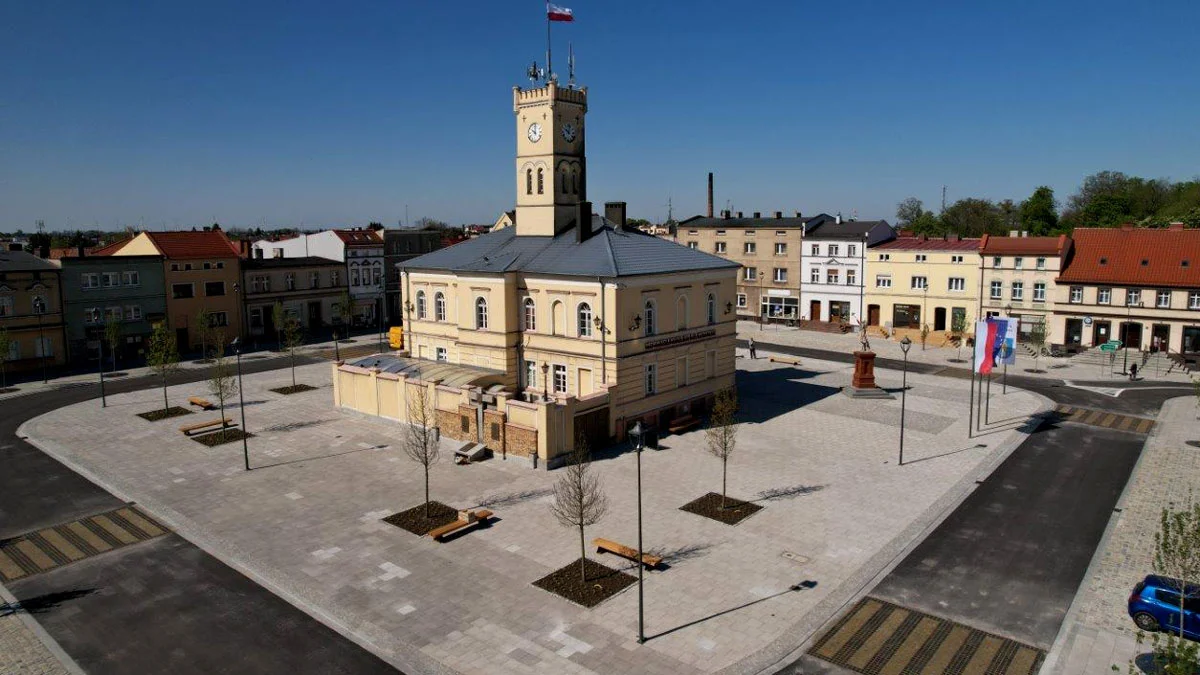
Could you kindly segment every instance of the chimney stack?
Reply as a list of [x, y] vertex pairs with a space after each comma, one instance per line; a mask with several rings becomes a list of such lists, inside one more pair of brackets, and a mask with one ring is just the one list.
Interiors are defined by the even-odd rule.
[[743, 212], [739, 211], [738, 210], [736, 217], [740, 219], [743, 218]]
[[794, 217], [797, 218], [801, 218], [802, 216], [801, 211], [797, 210], [794, 213]]
[[627, 220], [627, 203], [622, 201], [620, 202], [605, 202], [605, 218], [614, 224], [619, 229], [625, 229]]
[[721, 215], [722, 219], [729, 219], [731, 216], [731, 212], [728, 210], [722, 210]]
[[577, 243], [581, 243], [591, 237], [592, 233], [592, 202], [584, 201], [576, 203], [576, 226], [575, 230]]
[[775, 211], [773, 216], [777, 219], [781, 219], [782, 217], [782, 211]]
[[712, 218], [714, 214], [713, 206], [714, 204], [714, 174], [709, 171], [707, 181], [707, 217]]
[[85, 257], [86, 253], [85, 247], [82, 243], [77, 246], [77, 257], [81, 258]]
[[761, 212], [753, 212], [753, 218], [758, 219], [762, 218], [761, 217]]

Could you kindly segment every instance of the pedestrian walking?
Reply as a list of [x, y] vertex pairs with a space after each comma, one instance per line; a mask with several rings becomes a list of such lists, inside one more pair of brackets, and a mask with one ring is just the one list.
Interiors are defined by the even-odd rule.
[[1129, 373], [1130, 377], [1130, 381], [1136, 380], [1136, 378], [1138, 367], [1136, 363], [1130, 365], [1130, 371]]
[[750, 357], [753, 360], [757, 358], [756, 353], [756, 346], [753, 338], [750, 338], [748, 342], [749, 351]]

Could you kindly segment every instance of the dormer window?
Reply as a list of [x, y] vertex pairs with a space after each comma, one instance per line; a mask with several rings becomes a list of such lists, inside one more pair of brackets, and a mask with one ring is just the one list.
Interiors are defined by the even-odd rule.
[[1099, 261], [1099, 264], [1103, 266], [1108, 264], [1107, 263], [1107, 258], [1105, 257], [1101, 257]]
[[1145, 267], [1149, 265], [1149, 260], [1147, 259], [1142, 259], [1141, 262], [1141, 266]]

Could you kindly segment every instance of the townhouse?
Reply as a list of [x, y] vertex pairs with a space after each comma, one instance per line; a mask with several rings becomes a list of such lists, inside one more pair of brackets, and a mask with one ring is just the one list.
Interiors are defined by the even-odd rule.
[[167, 319], [167, 306], [163, 260], [160, 255], [137, 255], [115, 256], [103, 254], [105, 250], [113, 247], [102, 247], [99, 251], [60, 259], [68, 351], [70, 362], [78, 364], [93, 362], [98, 358], [107, 323], [116, 322], [120, 338], [115, 348], [107, 343], [103, 345], [106, 360], [113, 359], [110, 349], [116, 351], [116, 361], [137, 360], [144, 356], [146, 343], [155, 326]]
[[939, 239], [922, 236], [899, 237], [871, 248], [867, 257], [868, 291], [865, 299], [868, 326], [880, 326], [889, 331], [912, 331], [917, 334], [927, 326], [931, 334], [928, 339], [931, 344], [940, 344], [959, 321], [963, 323], [966, 333], [972, 333], [973, 321], [980, 315], [978, 301], [980, 239], [965, 239], [952, 235]]
[[1011, 231], [1007, 237], [987, 235], [982, 236], [979, 252], [981, 269], [981, 277], [979, 302], [983, 317], [1006, 316], [1017, 320], [1019, 336], [1026, 336], [1037, 327], [1048, 332], [1057, 290], [1055, 282], [1071, 252], [1073, 240], [1065, 234], [1055, 237], [1027, 237], [1023, 232]]
[[258, 257], [264, 252], [260, 249], [254, 249], [254, 257], [242, 262], [242, 283], [247, 321], [248, 338], [254, 343], [278, 341], [281, 326], [276, 324], [275, 305], [280, 305], [286, 317], [296, 320], [308, 338], [323, 338], [342, 322], [342, 305], [347, 288], [343, 262], [314, 256], [293, 258], [277, 257], [270, 258]]
[[894, 230], [886, 221], [843, 221], [839, 218], [832, 222], [823, 222], [804, 232], [801, 250], [801, 304], [802, 316], [809, 321], [856, 325], [862, 320], [865, 290], [868, 248], [896, 238]]
[[61, 273], [58, 267], [47, 261], [19, 250], [0, 251], [0, 333], [7, 344], [7, 352], [0, 353], [6, 373], [25, 372], [61, 365], [66, 361], [65, 338], [61, 292]]

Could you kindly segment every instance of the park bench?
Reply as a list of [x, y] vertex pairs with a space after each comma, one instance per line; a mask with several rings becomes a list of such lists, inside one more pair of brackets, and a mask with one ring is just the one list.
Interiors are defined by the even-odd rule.
[[[609, 540], [601, 538], [594, 538], [593, 543], [597, 548], [597, 553], [609, 552], [633, 561], [638, 561], [638, 554], [637, 550]], [[653, 569], [662, 564], [663, 560], [660, 556], [644, 553], [641, 557], [641, 563], [648, 569]]]
[[231, 418], [225, 418], [196, 424], [186, 425], [179, 428], [180, 432], [187, 436], [191, 436], [195, 432], [205, 430], [211, 427], [218, 427], [222, 429], [236, 425]]
[[205, 399], [197, 396], [193, 396], [188, 398], [189, 405], [197, 406], [204, 410], [211, 410], [217, 407]]
[[700, 420], [689, 414], [676, 418], [671, 421], [668, 428], [671, 433], [681, 433], [695, 427], [700, 426]]
[[457, 520], [434, 529], [427, 534], [436, 541], [441, 541], [446, 535], [472, 527], [481, 523], [485, 523], [494, 514], [489, 510], [479, 510], [475, 511], [460, 511]]

